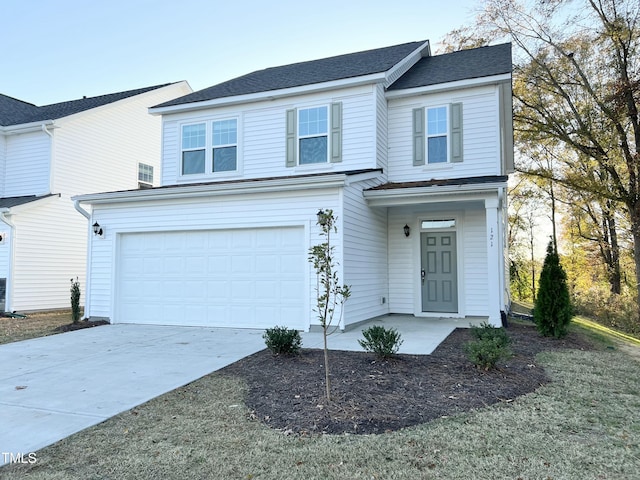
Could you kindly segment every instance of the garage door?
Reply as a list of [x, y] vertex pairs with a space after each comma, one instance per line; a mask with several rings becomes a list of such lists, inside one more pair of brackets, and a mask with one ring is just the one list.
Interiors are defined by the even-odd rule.
[[116, 300], [117, 322], [174, 325], [223, 326], [242, 328], [265, 328], [281, 325], [302, 329], [306, 328], [307, 318], [304, 307], [306, 295], [306, 253], [304, 245], [304, 229], [299, 227], [274, 228], [122, 234], [119, 243], [119, 258]]

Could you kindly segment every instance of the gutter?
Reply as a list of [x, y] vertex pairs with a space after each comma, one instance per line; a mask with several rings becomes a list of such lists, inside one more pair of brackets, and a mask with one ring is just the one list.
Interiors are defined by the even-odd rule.
[[418, 87], [394, 90], [387, 90], [384, 96], [388, 99], [400, 98], [424, 94], [428, 94], [450, 90], [453, 90], [490, 85], [497, 85], [502, 83], [511, 82], [512, 77], [510, 73], [495, 75], [470, 79], [459, 80], [450, 82]]
[[88, 220], [92, 219], [90, 213], [85, 210], [80, 206], [79, 201], [80, 200], [74, 200], [73, 204], [75, 209], [81, 214]]
[[442, 201], [436, 198], [449, 195], [484, 194], [495, 194], [497, 189], [500, 198], [500, 190], [504, 188], [505, 182], [493, 182], [491, 183], [451, 185], [441, 186], [415, 187], [411, 187], [381, 190], [371, 190], [363, 192], [364, 197], [370, 206], [381, 206], [388, 205], [390, 201], [395, 205], [420, 203], [420, 202], [428, 199], [431, 203], [435, 201]]
[[295, 177], [275, 180], [249, 181], [241, 183], [233, 183], [225, 184], [217, 183], [183, 186], [160, 187], [155, 189], [149, 189], [79, 195], [72, 197], [74, 204], [79, 203], [101, 204], [112, 203], [121, 203], [139, 201], [166, 200], [172, 199], [206, 197], [252, 193], [266, 193], [282, 191], [320, 189], [345, 186], [348, 176], [343, 173], [315, 178], [303, 177]]
[[7, 135], [12, 135], [40, 131], [45, 131], [49, 136], [53, 135], [47, 130], [46, 126], [50, 126], [55, 128], [54, 120], [45, 120], [47, 121], [30, 122], [32, 123], [14, 125], [10, 126], [0, 126], [0, 133]]

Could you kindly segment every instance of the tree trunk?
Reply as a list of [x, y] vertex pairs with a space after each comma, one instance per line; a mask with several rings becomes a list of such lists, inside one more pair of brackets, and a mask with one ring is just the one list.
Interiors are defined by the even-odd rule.
[[628, 206], [634, 247], [633, 250], [635, 268], [636, 288], [636, 300], [637, 316], [636, 321], [639, 321], [640, 317], [640, 202]]
[[616, 223], [610, 200], [607, 204], [608, 210], [604, 215], [607, 228], [610, 249], [608, 267], [609, 272], [608, 273], [611, 293], [619, 295], [621, 292], [621, 278], [620, 255], [620, 251], [616, 226]]
[[329, 360], [328, 356], [327, 333], [327, 327], [325, 324], [324, 329], [324, 352], [325, 374], [325, 380], [326, 394], [327, 402], [331, 402], [331, 386], [330, 381]]

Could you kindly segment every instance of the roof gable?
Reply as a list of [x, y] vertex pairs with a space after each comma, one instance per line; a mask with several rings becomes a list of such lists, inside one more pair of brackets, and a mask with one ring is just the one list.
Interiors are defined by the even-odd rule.
[[388, 90], [396, 90], [414, 88], [457, 81], [510, 73], [512, 72], [511, 43], [497, 45], [459, 51], [451, 53], [427, 57], [421, 59], [401, 77], [388, 88]]
[[54, 120], [112, 103], [117, 101], [144, 93], [167, 86], [168, 84], [153, 86], [133, 90], [63, 102], [39, 107], [4, 95], [0, 94], [0, 126], [9, 126], [29, 123], [48, 120]]
[[258, 93], [309, 85], [364, 76], [388, 71], [417, 49], [424, 45], [427, 41], [418, 41], [393, 46], [298, 63], [259, 70], [170, 101], [162, 103], [153, 108], [159, 108], [212, 100], [220, 98]]

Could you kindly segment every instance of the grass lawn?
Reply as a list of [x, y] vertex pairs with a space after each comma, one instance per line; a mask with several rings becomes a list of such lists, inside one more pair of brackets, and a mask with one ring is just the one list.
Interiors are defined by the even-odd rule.
[[[37, 452], [37, 462], [32, 465], [15, 465], [0, 468], [0, 479], [21, 479], [331, 479], [636, 479], [640, 477], [640, 364], [609, 340], [597, 351], [567, 350], [541, 353], [534, 368], [545, 367], [553, 381], [533, 393], [511, 401], [394, 432], [378, 435], [323, 435], [305, 436], [287, 435], [264, 426], [243, 406], [245, 387], [239, 380], [214, 373]], [[581, 330], [589, 327], [575, 324], [571, 328]]]
[[0, 317], [0, 344], [8, 343], [18, 341], [50, 335], [58, 333], [55, 329], [61, 326], [71, 324], [71, 310], [48, 312], [29, 314], [27, 318], [22, 318]]

